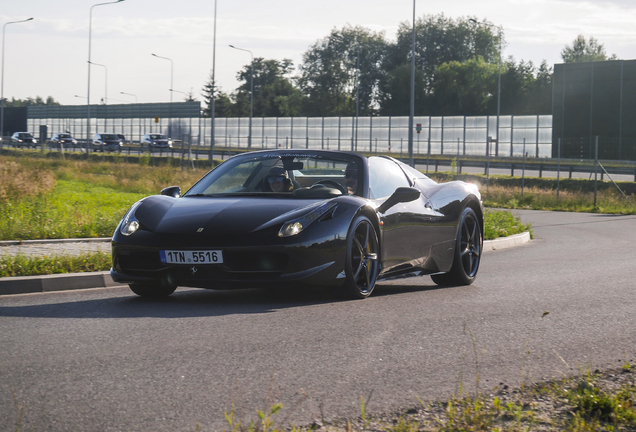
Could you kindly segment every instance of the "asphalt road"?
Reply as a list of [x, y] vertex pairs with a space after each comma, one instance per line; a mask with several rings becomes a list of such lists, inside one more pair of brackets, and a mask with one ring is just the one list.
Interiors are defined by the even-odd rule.
[[127, 288], [118, 288], [0, 297], [0, 428], [11, 432], [20, 407], [25, 406], [23, 430], [54, 431], [194, 431], [198, 423], [203, 431], [223, 430], [223, 414], [234, 402], [237, 419], [248, 419], [278, 400], [285, 406], [277, 419], [309, 424], [314, 418], [359, 415], [361, 395], [371, 413], [418, 405], [417, 397], [425, 401], [480, 387], [485, 392], [503, 383], [509, 386], [591, 370], [619, 367], [626, 361], [636, 362], [636, 275], [633, 246], [636, 242], [636, 216], [620, 216], [519, 211], [523, 221], [533, 223], [535, 240], [525, 246], [485, 254], [477, 282], [470, 287], [438, 288], [426, 277], [382, 283], [373, 296], [363, 301], [339, 301], [324, 292], [275, 292], [256, 290], [225, 292], [179, 289], [168, 301], [150, 301], [135, 297]]

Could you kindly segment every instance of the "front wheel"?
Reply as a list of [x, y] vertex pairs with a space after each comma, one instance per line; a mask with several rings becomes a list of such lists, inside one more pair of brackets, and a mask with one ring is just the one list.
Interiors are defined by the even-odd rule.
[[480, 265], [483, 243], [481, 226], [476, 214], [472, 208], [465, 208], [461, 216], [459, 229], [457, 235], [453, 264], [449, 272], [430, 276], [437, 285], [469, 285], [473, 283], [475, 279]]
[[346, 293], [350, 298], [357, 299], [363, 299], [369, 296], [373, 291], [379, 271], [379, 243], [375, 228], [369, 219], [364, 216], [359, 216], [354, 221], [349, 230], [347, 238], [347, 243], [345, 269], [346, 280], [345, 285]]
[[164, 298], [170, 296], [177, 288], [168, 285], [164, 285], [159, 282], [155, 284], [151, 283], [135, 283], [129, 285], [130, 289], [136, 294], [142, 297], [151, 298]]

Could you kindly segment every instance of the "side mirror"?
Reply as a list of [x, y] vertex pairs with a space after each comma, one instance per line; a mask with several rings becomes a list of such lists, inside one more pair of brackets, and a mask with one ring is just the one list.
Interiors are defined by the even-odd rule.
[[395, 205], [399, 203], [410, 202], [415, 200], [419, 198], [421, 194], [419, 190], [415, 188], [409, 187], [398, 187], [392, 195], [387, 198], [388, 199], [377, 208], [380, 213], [385, 213], [389, 209]]
[[179, 186], [171, 186], [165, 188], [161, 190], [161, 195], [170, 196], [175, 198], [179, 198], [181, 194], [181, 190]]

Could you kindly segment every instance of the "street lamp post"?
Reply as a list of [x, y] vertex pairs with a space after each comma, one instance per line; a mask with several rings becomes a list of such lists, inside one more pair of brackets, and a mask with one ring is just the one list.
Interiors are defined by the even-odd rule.
[[[484, 22], [482, 24], [489, 27], [493, 27], [497, 29], [498, 39], [499, 44], [498, 61], [498, 80], [497, 103], [496, 130], [495, 156], [498, 156], [499, 138], [500, 115], [501, 85], [501, 66], [502, 44], [502, 28], [503, 27], [488, 23]], [[468, 20], [476, 24], [480, 24], [475, 19], [470, 19]]]
[[[104, 67], [105, 71], [105, 88], [104, 105], [107, 105], [108, 96], [107, 95], [107, 68], [105, 65], [93, 62], [90, 63], [101, 67]], [[104, 132], [107, 132], [107, 109], [105, 106]]]
[[213, 162], [213, 154], [215, 142], [215, 92], [216, 88], [215, 79], [216, 36], [217, 8], [217, 0], [214, 0], [214, 19], [213, 42], [213, 48], [212, 71], [212, 80], [211, 99], [210, 103], [211, 125], [211, 143], [210, 147], [209, 160], [212, 167]]
[[170, 61], [171, 65], [171, 78], [169, 91], [170, 95], [169, 117], [170, 117], [168, 125], [168, 133], [169, 137], [171, 137], [171, 133], [172, 111], [172, 93], [174, 72], [173, 64], [174, 66], [173, 60], [169, 58], [157, 55], [153, 53], [151, 55], [158, 58]]
[[137, 99], [138, 100], [136, 95], [134, 94], [128, 93], [121, 91], [120, 94], [131, 96], [133, 96], [135, 99], [135, 103], [137, 103]]
[[409, 165], [414, 168], [413, 143], [414, 113], [414, 100], [415, 78], [415, 27], [416, 1], [413, 0], [413, 24], [412, 33], [411, 64], [410, 100], [410, 109], [409, 120], [408, 139]]
[[12, 24], [26, 22], [32, 20], [32, 17], [27, 19], [16, 21], [9, 22], [5, 23], [3, 27], [2, 42], [2, 60], [0, 86], [0, 143], [0, 150], [3, 144], [2, 139], [4, 135], [4, 71], [4, 54], [5, 38], [5, 34], [6, 26]]
[[92, 32], [92, 16], [93, 8], [99, 6], [118, 3], [125, 0], [117, 0], [115, 1], [95, 4], [90, 8], [89, 19], [89, 35], [88, 58], [88, 69], [87, 102], [87, 132], [86, 149], [87, 155], [89, 150], [91, 138], [90, 137], [90, 121], [91, 117], [90, 108], [90, 83], [91, 61]]
[[248, 148], [251, 148], [252, 140], [252, 128], [253, 106], [253, 68], [254, 58], [253, 53], [249, 50], [236, 47], [232, 45], [228, 45], [232, 48], [243, 51], [248, 52], [251, 56], [251, 61], [250, 66], [251, 64], [250, 81], [250, 112], [249, 121], [248, 142]]

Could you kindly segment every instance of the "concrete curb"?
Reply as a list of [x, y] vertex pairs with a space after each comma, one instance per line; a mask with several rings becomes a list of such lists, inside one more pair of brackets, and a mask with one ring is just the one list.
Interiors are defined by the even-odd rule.
[[73, 243], [79, 243], [86, 242], [90, 243], [97, 242], [111, 242], [111, 236], [106, 238], [82, 238], [60, 239], [53, 239], [31, 240], [16, 240], [0, 241], [0, 247], [5, 246], [17, 246], [21, 245], [26, 246], [31, 245], [50, 244]]
[[494, 240], [484, 241], [483, 250], [484, 252], [505, 249], [522, 245], [530, 241], [530, 233], [527, 231], [522, 233], [500, 238]]
[[[123, 284], [115, 283], [110, 276], [109, 270], [104, 272], [78, 273], [62, 274], [35, 276], [13, 277], [0, 278], [0, 296], [5, 295], [35, 293], [82, 289], [103, 288], [121, 286], [127, 286]], [[483, 246], [484, 252], [510, 248], [519, 246], [530, 241], [529, 231], [524, 233], [494, 240], [484, 241]], [[74, 242], [85, 240], [92, 241], [110, 241], [110, 237], [106, 239], [70, 239]], [[52, 240], [34, 240], [28, 242], [52, 242]], [[28, 244], [17, 241], [13, 244]], [[62, 239], [58, 242], [65, 242], [69, 239]]]
[[70, 290], [113, 287], [124, 285], [113, 282], [109, 271], [97, 272], [73, 273], [35, 276], [9, 277], [0, 278], [0, 295], [35, 293]]

